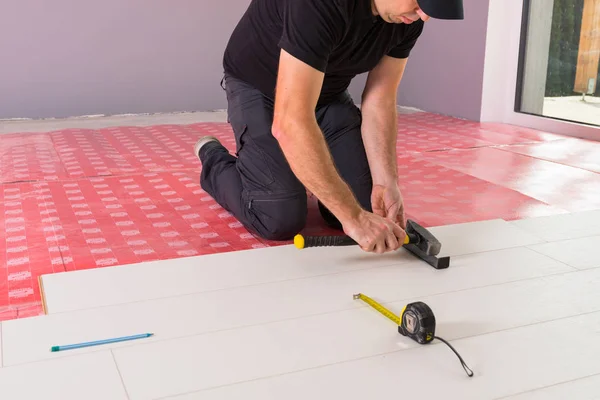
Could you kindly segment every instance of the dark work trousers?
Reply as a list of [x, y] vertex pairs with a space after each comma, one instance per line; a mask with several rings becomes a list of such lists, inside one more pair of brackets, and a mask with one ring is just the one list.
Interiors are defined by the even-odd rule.
[[[227, 75], [224, 80], [228, 103], [228, 120], [235, 135], [236, 147], [236, 156], [231, 155], [224, 147], [211, 143], [203, 147], [200, 156], [203, 167], [200, 180], [202, 188], [209, 194], [225, 209], [231, 213], [250, 231], [265, 239], [272, 240], [290, 240], [305, 227], [307, 216], [307, 190], [293, 173], [277, 141], [271, 133], [274, 105], [272, 100], [248, 84]], [[359, 202], [366, 209], [372, 211], [370, 198], [373, 183], [361, 135], [361, 113], [352, 100], [349, 94], [345, 93], [334, 102], [316, 107], [316, 118], [330, 151], [339, 174], [348, 184]], [[339, 221], [319, 203], [321, 214], [330, 226], [341, 228]]]

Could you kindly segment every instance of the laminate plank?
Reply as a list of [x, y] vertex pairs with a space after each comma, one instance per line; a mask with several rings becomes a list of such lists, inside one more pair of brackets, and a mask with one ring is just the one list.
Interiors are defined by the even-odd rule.
[[[571, 397], [584, 400], [598, 398], [598, 380], [581, 383], [577, 388], [549, 389], [535, 397], [527, 397], [523, 392], [600, 373], [600, 312], [589, 314], [531, 325], [458, 340], [453, 343], [475, 374], [471, 379], [466, 375], [454, 354], [443, 344], [439, 343], [347, 362], [340, 363], [203, 391], [185, 393], [162, 399], [177, 400], [226, 400], [244, 398], [268, 400], [272, 399], [301, 400], [309, 398], [360, 400], [367, 398], [382, 399], [399, 395], [403, 398], [421, 398], [425, 399], [450, 398], [465, 400], [491, 400], [518, 394], [522, 396], [509, 399], [564, 399]], [[573, 340], [574, 330], [586, 340]], [[132, 398], [141, 398], [137, 394]]]
[[[364, 303], [353, 300], [352, 295], [360, 291], [373, 294], [381, 301], [390, 302], [457, 291], [568, 272], [575, 269], [526, 248], [507, 249], [455, 257], [451, 269], [438, 271], [418, 261], [363, 270], [214, 291], [47, 315], [40, 318], [18, 319], [4, 323], [5, 365], [12, 365], [103, 349], [108, 346], [86, 348], [56, 353], [49, 352], [50, 346], [83, 342], [150, 332], [156, 333], [153, 338], [143, 339], [143, 343], [268, 323], [308, 316], [365, 307]], [[113, 343], [110, 348], [134, 345], [142, 342]]]
[[600, 268], [600, 259], [598, 251], [600, 248], [600, 235], [593, 236], [561, 241], [529, 246], [532, 249], [542, 254], [546, 255], [573, 267], [579, 269]]
[[95, 353], [25, 364], [18, 366], [0, 368], [0, 390], [3, 399], [18, 400], [29, 400], [34, 399], [55, 400], [124, 400], [128, 399], [111, 352], [97, 352]]
[[545, 216], [512, 221], [510, 223], [519, 228], [529, 232], [550, 242], [552, 241], [567, 240], [600, 235], [600, 210], [593, 210], [550, 216]]
[[[267, 248], [152, 262], [47, 275], [42, 277], [47, 310], [49, 314], [194, 293], [310, 277], [384, 266], [411, 263], [418, 259], [403, 248], [394, 253], [382, 255], [365, 253], [356, 246], [305, 249], [301, 251], [290, 245]], [[545, 242], [540, 238], [502, 220], [491, 220], [430, 228], [443, 245], [439, 256], [455, 256], [517, 247]]]
[[[461, 399], [470, 394], [469, 386], [460, 386], [466, 375], [449, 349], [433, 346], [418, 356], [400, 351], [418, 347], [417, 343], [401, 336], [392, 322], [369, 307], [354, 309], [205, 334], [119, 348], [113, 350], [131, 399], [169, 396], [285, 374], [387, 354], [400, 362], [390, 369], [396, 378], [392, 384], [397, 385], [397, 379], [423, 379], [432, 375], [445, 376], [445, 391], [459, 389]], [[386, 304], [391, 311], [398, 313], [406, 303], [420, 299], [428, 304], [436, 314], [437, 334], [448, 340], [472, 338], [455, 342], [456, 346], [470, 366], [482, 377], [486, 387], [499, 378], [506, 384], [514, 380], [507, 393], [488, 392], [493, 395], [518, 393], [531, 388], [600, 371], [600, 365], [597, 361], [600, 351], [600, 314], [543, 325], [547, 321], [600, 311], [600, 268], [431, 296], [418, 297]], [[357, 378], [346, 370], [338, 370], [339, 380], [350, 382]], [[378, 366], [369, 364], [360, 369], [366, 377]], [[415, 364], [415, 374], [406, 375], [409, 364]], [[540, 323], [541, 328], [521, 329], [517, 328]], [[314, 396], [312, 384], [302, 396]], [[513, 374], [512, 368], [525, 373], [519, 378]], [[498, 332], [498, 338], [492, 341], [487, 334]], [[505, 361], [507, 366], [500, 369], [493, 364]], [[532, 344], [534, 335], [544, 345]], [[573, 340], [573, 332], [586, 340]], [[379, 294], [364, 292], [377, 300]], [[417, 384], [408, 386], [421, 387], [425, 381]], [[500, 333], [512, 329], [514, 333]], [[427, 356], [439, 352], [434, 358]], [[257, 394], [251, 398], [262, 398]], [[527, 378], [533, 373], [534, 379]]]
[[600, 375], [595, 375], [583, 378], [561, 383], [543, 388], [522, 393], [512, 396], [502, 398], [502, 400], [563, 400], [571, 398], [579, 400], [596, 400], [600, 399]]

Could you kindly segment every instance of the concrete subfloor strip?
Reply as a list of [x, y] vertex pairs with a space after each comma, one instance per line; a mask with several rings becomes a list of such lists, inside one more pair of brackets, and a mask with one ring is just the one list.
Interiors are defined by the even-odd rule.
[[11, 133], [43, 133], [67, 129], [97, 129], [110, 127], [131, 126], [147, 126], [171, 124], [190, 124], [202, 122], [227, 122], [227, 114], [225, 110], [217, 110], [219, 111], [197, 112], [167, 113], [163, 114], [146, 114], [126, 115], [104, 116], [89, 116], [60, 119], [43, 119], [35, 120], [31, 119], [7, 120], [0, 120], [0, 134]]
[[[217, 110], [213, 111], [147, 114], [134, 114], [107, 116], [102, 115], [96, 116], [87, 116], [59, 119], [28, 119], [0, 120], [0, 134], [15, 133], [44, 133], [56, 131], [64, 129], [97, 129], [110, 127], [129, 126], [147, 126], [171, 124], [181, 125], [205, 122], [227, 122], [227, 110]], [[414, 108], [398, 106], [398, 112], [402, 114], [409, 114], [422, 111]]]

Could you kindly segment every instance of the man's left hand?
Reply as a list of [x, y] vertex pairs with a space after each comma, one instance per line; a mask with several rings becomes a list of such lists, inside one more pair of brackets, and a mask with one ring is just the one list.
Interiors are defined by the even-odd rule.
[[382, 185], [375, 185], [373, 186], [371, 198], [373, 213], [388, 218], [397, 223], [405, 230], [406, 226], [403, 199], [398, 184]]

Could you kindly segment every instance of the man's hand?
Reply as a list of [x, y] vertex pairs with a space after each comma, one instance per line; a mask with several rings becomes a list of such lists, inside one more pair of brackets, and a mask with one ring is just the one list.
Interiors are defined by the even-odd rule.
[[371, 199], [373, 211], [376, 214], [389, 219], [394, 222], [398, 223], [405, 231], [406, 227], [403, 199], [399, 188], [397, 184], [391, 184], [387, 186], [381, 185], [374, 185], [373, 187]]
[[342, 221], [344, 232], [358, 243], [363, 250], [369, 252], [374, 252], [379, 254], [397, 250], [402, 244], [406, 234], [402, 228], [391, 220], [363, 210], [357, 219], [353, 220]]

